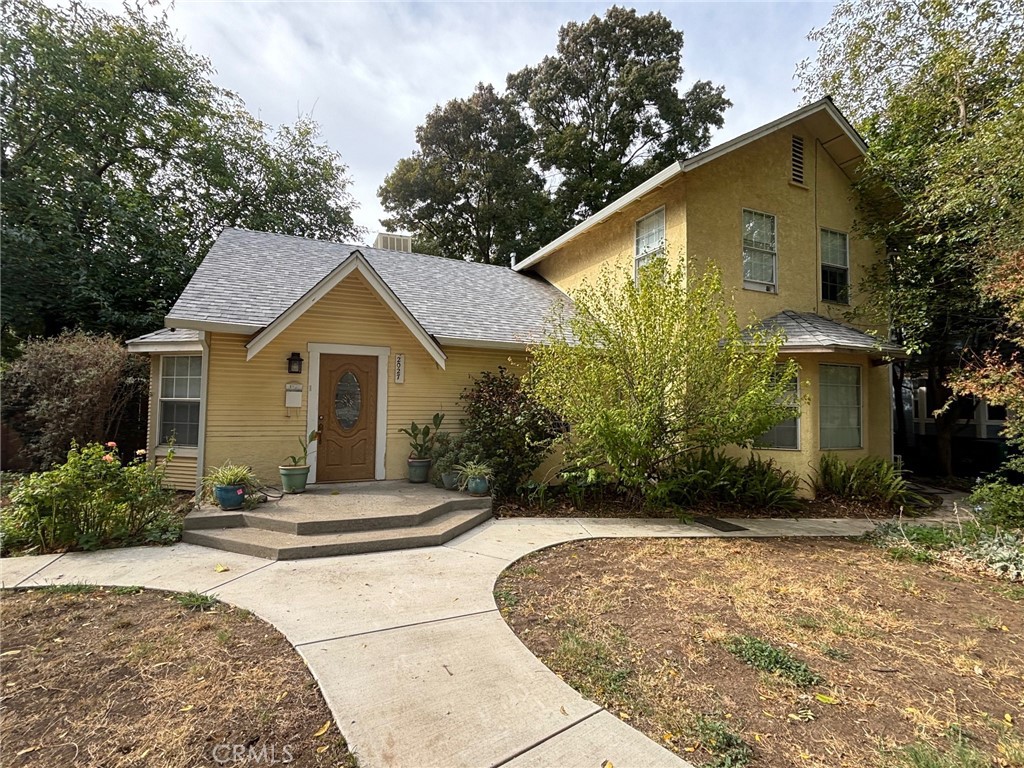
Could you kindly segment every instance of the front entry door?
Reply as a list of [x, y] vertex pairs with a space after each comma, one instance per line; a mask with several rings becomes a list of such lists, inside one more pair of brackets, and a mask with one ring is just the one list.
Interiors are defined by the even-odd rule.
[[321, 482], [372, 480], [375, 476], [377, 409], [377, 358], [372, 356], [332, 355], [320, 355], [320, 377], [318, 423], [320, 434], [317, 446], [316, 481]]

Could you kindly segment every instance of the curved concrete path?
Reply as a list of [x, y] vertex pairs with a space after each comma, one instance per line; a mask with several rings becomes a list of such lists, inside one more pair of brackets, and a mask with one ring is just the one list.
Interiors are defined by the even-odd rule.
[[4, 588], [78, 582], [204, 592], [253, 611], [280, 629], [301, 654], [320, 685], [338, 725], [363, 767], [459, 768], [510, 767], [598, 768], [606, 760], [619, 768], [683, 768], [690, 765], [571, 689], [526, 649], [501, 618], [492, 596], [494, 581], [509, 564], [532, 551], [564, 541], [609, 537], [704, 537], [855, 536], [874, 527], [867, 520], [735, 520], [750, 530], [723, 534], [700, 525], [684, 525], [671, 520], [513, 519], [489, 522], [440, 547], [298, 561], [268, 561], [187, 544], [0, 560], [0, 583]]

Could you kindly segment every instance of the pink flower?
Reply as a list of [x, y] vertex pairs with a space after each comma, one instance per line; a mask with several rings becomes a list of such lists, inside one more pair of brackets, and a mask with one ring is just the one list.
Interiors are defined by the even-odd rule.
[[116, 448], [117, 446], [116, 442], [111, 441], [106, 443], [105, 442], [105, 447], [112, 448]]
[[106, 454], [102, 457], [104, 461], [108, 462], [112, 462], [114, 459], [112, 455], [110, 454]]

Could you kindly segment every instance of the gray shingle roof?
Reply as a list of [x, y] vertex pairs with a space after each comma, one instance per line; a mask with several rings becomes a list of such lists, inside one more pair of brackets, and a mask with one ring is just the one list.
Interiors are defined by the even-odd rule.
[[190, 329], [178, 329], [164, 328], [156, 331], [145, 334], [127, 341], [126, 344], [130, 345], [137, 344], [162, 343], [174, 343], [195, 342], [199, 342], [199, 331]]
[[357, 249], [426, 331], [434, 336], [493, 342], [532, 342], [541, 340], [545, 322], [556, 305], [572, 306], [568, 298], [557, 289], [539, 279], [501, 267], [431, 256], [237, 229], [224, 230], [167, 316], [168, 324], [177, 319], [266, 327]]
[[787, 310], [762, 321], [759, 326], [766, 329], [782, 329], [787, 337], [784, 349], [791, 350], [801, 348], [829, 348], [839, 350], [862, 351], [886, 355], [903, 356], [907, 353], [896, 344], [875, 337], [851, 327], [823, 317], [814, 313], [805, 313]]

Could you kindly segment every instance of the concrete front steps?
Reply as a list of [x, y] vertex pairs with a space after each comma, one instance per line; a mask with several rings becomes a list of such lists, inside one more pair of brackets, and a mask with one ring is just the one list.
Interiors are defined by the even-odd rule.
[[187, 543], [273, 560], [290, 560], [442, 545], [492, 517], [491, 498], [476, 498], [423, 486], [380, 482], [316, 487], [301, 495], [287, 496], [279, 502], [269, 502], [253, 510], [225, 511], [216, 508], [195, 510], [185, 518], [182, 540]]

